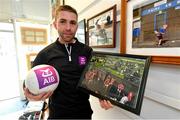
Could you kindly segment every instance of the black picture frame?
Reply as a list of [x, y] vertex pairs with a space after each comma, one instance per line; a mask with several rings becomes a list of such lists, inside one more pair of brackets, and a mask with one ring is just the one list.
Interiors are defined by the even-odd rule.
[[104, 52], [93, 52], [91, 57], [86, 67], [85, 68], [78, 84], [78, 89], [82, 90], [88, 93], [101, 99], [105, 99], [111, 101], [111, 103], [120, 107], [135, 114], [140, 115], [141, 108], [147, 79], [150, 64], [151, 58], [150, 56], [131, 55], [129, 54], [110, 53]]
[[85, 44], [86, 44], [86, 20], [84, 19], [78, 22], [78, 29], [77, 29], [75, 37], [79, 40], [77, 41], [79, 41]]

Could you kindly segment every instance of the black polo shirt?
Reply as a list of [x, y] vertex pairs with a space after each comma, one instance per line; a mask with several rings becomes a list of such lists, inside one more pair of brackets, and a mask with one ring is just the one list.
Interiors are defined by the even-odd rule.
[[71, 45], [72, 50], [71, 51], [71, 57], [72, 61], [69, 61], [68, 52], [65, 47], [65, 45], [60, 43], [57, 38], [57, 40], [56, 41], [40, 51], [33, 63], [33, 67], [34, 66], [42, 64], [46, 64], [51, 65], [55, 67], [59, 74], [60, 80], [59, 84], [57, 88], [52, 95], [49, 100], [49, 113], [50, 111], [49, 118], [51, 119], [70, 118], [79, 119], [77, 118], [82, 118], [86, 119], [91, 118], [92, 112], [89, 101], [89, 94], [87, 94], [77, 89], [77, 85], [81, 75], [90, 56], [93, 49], [86, 45], [81, 43], [80, 43], [77, 39], [75, 43], [68, 44], [68, 49]]

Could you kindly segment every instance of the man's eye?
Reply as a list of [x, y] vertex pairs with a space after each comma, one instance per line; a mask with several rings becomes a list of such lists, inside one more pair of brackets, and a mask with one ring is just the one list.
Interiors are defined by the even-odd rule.
[[70, 24], [74, 25], [78, 24], [75, 22], [70, 22]]
[[63, 20], [61, 21], [59, 22], [61, 23], [63, 23], [67, 22]]

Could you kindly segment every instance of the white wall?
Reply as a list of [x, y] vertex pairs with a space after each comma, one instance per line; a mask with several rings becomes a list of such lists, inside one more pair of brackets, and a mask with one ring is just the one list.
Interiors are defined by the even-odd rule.
[[[145, 95], [142, 107], [141, 115], [139, 116], [136, 115], [126, 111], [118, 107], [114, 107], [113, 109], [109, 110], [104, 110], [100, 108], [99, 104], [98, 99], [92, 96], [91, 97], [90, 99], [93, 110], [94, 110], [93, 119], [180, 119], [180, 66], [178, 65], [153, 64], [151, 64], [148, 77], [145, 91]], [[98, 0], [91, 6], [84, 10], [79, 16], [80, 20], [85, 18], [86, 19], [87, 19], [106, 9], [115, 4], [118, 4], [117, 9], [120, 9], [120, 0]], [[103, 51], [118, 52], [119, 52], [119, 41], [118, 41], [121, 37], [117, 36], [117, 44], [116, 48], [96, 49], [93, 50]], [[128, 37], [133, 32], [127, 32], [127, 39]], [[140, 0], [132, 0], [132, 2], [137, 2]], [[120, 32], [116, 33], [120, 35]]]
[[146, 88], [146, 93], [145, 95], [150, 98], [155, 100], [161, 103], [166, 104], [179, 110], [180, 110], [180, 65], [173, 65], [155, 64], [151, 64], [150, 71], [149, 70], [149, 75]]

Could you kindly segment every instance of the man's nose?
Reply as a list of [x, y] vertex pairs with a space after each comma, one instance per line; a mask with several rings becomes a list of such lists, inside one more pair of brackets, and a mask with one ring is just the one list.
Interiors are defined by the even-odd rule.
[[70, 23], [67, 23], [66, 25], [66, 29], [69, 30], [70, 30], [71, 26]]

